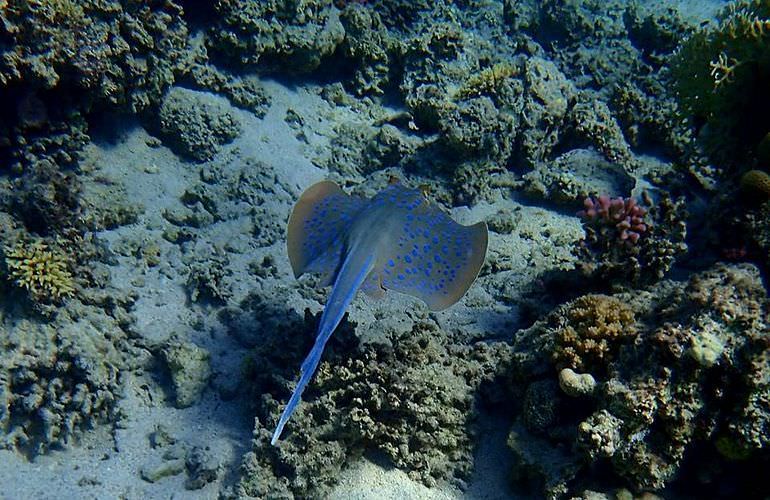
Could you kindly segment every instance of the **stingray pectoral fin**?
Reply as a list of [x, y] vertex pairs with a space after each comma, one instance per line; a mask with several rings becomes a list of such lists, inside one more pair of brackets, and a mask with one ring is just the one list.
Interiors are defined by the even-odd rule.
[[453, 221], [450, 217], [434, 207], [430, 207], [425, 212], [408, 216], [400, 236], [391, 240], [390, 247], [382, 249], [376, 270], [383, 275], [382, 285], [385, 289], [407, 294], [423, 300], [431, 310], [442, 310], [457, 302], [465, 293], [478, 275], [485, 259], [488, 240], [487, 226], [484, 221], [467, 227]]
[[330, 181], [321, 181], [306, 189], [294, 207], [288, 223], [287, 234], [287, 247], [289, 259], [296, 278], [307, 272], [316, 272], [332, 278], [343, 260], [343, 252], [344, 236], [354, 218], [366, 202], [358, 197], [348, 195], [336, 184]]
[[488, 243], [488, 229], [485, 221], [469, 226], [462, 226], [464, 231], [468, 236], [469, 245], [466, 250], [467, 259], [463, 265], [457, 269], [456, 277], [452, 282], [447, 284], [447, 294], [434, 294], [428, 305], [432, 310], [443, 310], [461, 299], [478, 276], [485, 260]]

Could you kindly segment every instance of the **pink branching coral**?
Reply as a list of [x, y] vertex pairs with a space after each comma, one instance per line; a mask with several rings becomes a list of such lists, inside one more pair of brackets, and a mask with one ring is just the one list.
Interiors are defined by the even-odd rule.
[[589, 222], [604, 225], [612, 225], [617, 229], [619, 239], [633, 245], [648, 230], [648, 224], [643, 220], [648, 211], [643, 207], [637, 204], [636, 199], [632, 197], [626, 198], [618, 197], [613, 199], [606, 195], [601, 195], [596, 198], [588, 197], [584, 200], [584, 210], [578, 212], [578, 216]]
[[647, 193], [643, 193], [640, 206], [634, 198], [601, 196], [585, 198], [584, 209], [576, 215], [582, 217], [586, 236], [578, 244], [581, 269], [587, 274], [622, 287], [629, 284], [651, 283], [661, 279], [674, 263], [677, 256], [686, 252], [686, 211], [683, 199], [675, 201], [663, 194], [656, 204]]

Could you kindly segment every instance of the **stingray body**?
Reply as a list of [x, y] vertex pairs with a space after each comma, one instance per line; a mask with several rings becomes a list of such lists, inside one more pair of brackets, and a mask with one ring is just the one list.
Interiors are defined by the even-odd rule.
[[459, 300], [474, 281], [484, 261], [487, 245], [487, 228], [484, 222], [469, 226], [460, 225], [439, 209], [428, 202], [420, 191], [407, 188], [398, 183], [392, 184], [370, 199], [348, 195], [332, 181], [322, 181], [308, 188], [296, 203], [289, 221], [287, 235], [288, 255], [296, 278], [309, 271], [322, 274], [325, 283], [333, 286], [322, 315], [314, 345], [301, 367], [300, 379], [277, 425], [271, 443], [276, 443], [319, 363], [325, 344], [342, 319], [348, 306], [359, 289], [374, 297], [381, 297], [387, 289], [420, 298], [433, 310], [445, 309]]

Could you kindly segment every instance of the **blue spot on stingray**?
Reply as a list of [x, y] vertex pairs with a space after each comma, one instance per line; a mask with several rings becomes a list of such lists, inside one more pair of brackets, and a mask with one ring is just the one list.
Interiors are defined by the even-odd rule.
[[411, 263], [412, 261], [412, 260], [411, 256], [407, 255], [404, 258], [404, 259], [407, 263]]
[[434, 255], [434, 260], [436, 263], [440, 263], [441, 261], [441, 257], [437, 254]]
[[433, 236], [432, 241], [434, 245], [439, 243], [439, 238], [437, 236]]
[[406, 277], [402, 274], [398, 274], [398, 276], [397, 276], [399, 280], [404, 280], [405, 278]]
[[388, 265], [391, 267], [394, 267], [395, 266], [395, 262], [391, 259], [388, 261]]
[[446, 254], [448, 253], [448, 249], [447, 245], [442, 245], [441, 249], [442, 253]]

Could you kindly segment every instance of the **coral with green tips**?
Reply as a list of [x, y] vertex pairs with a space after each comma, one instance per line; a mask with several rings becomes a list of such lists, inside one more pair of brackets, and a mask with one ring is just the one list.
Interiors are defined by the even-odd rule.
[[67, 258], [60, 250], [51, 247], [42, 240], [37, 240], [30, 242], [20, 242], [15, 245], [5, 247], [5, 263], [8, 275], [18, 287], [25, 289], [36, 302], [58, 302], [74, 293], [75, 289], [75, 284], [68, 265]]

